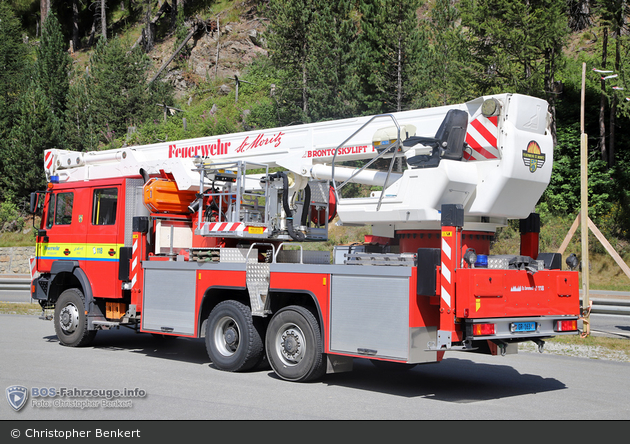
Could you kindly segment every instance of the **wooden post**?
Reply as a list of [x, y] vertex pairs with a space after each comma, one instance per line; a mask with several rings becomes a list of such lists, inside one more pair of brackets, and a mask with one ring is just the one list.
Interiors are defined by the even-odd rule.
[[564, 255], [564, 253], [568, 245], [576, 231], [580, 223], [580, 214], [578, 214], [565, 238], [558, 251], [558, 253]]
[[585, 83], [586, 63], [583, 63], [582, 68], [581, 112], [581, 211], [580, 215], [581, 227], [582, 267], [582, 288], [583, 292], [582, 297], [583, 337], [590, 335], [590, 311], [588, 310], [590, 305], [589, 288], [590, 284], [589, 275], [589, 256], [588, 233], [589, 228], [588, 219], [588, 177], [587, 164], [588, 160], [587, 145], [588, 138], [585, 132], [584, 116], [585, 98]]

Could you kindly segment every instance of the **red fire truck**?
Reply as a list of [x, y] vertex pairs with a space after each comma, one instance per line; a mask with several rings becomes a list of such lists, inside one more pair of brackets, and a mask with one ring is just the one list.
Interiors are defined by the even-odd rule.
[[[282, 379], [307, 382], [330, 372], [351, 371], [354, 358], [367, 358], [376, 364], [408, 368], [420, 363], [439, 362], [447, 350], [495, 354], [516, 353], [519, 341], [534, 341], [542, 352], [545, 337], [577, 333], [580, 313], [578, 272], [563, 269], [560, 254], [539, 252], [540, 220], [533, 210], [550, 179], [554, 154], [546, 101], [517, 94], [500, 94], [449, 106], [92, 152], [77, 152], [55, 149], [45, 151], [46, 190], [32, 194], [31, 208], [42, 215], [33, 267], [32, 296], [45, 310], [54, 308], [53, 323], [60, 342], [67, 346], [86, 346], [98, 331], [124, 326], [147, 333], [205, 339], [208, 355], [218, 369], [237, 372], [255, 367], [265, 358]], [[307, 247], [326, 240], [335, 215], [342, 225], [372, 227], [364, 242], [318, 251]], [[521, 249], [510, 255], [490, 255], [490, 245], [497, 228], [507, 225], [509, 219], [520, 219]], [[369, 190], [356, 196], [359, 187]]]

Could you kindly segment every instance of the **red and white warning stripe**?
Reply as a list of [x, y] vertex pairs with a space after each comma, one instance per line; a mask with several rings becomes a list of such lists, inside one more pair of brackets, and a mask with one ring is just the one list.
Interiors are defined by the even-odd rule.
[[500, 155], [498, 148], [498, 116], [487, 118], [480, 115], [469, 123], [465, 141], [469, 145], [470, 149], [466, 149], [464, 153], [464, 158], [469, 161], [476, 160], [485, 160], [498, 159]]
[[139, 254], [138, 245], [138, 240], [139, 242], [138, 236], [134, 236], [132, 248], [132, 259], [130, 272], [131, 284], [131, 288], [135, 288], [138, 276], [138, 268], [139, 263], [138, 252]]
[[36, 258], [34, 257], [30, 257], [29, 260], [29, 264], [31, 281], [32, 281], [37, 277], [39, 276], [39, 272], [36, 269]]
[[241, 223], [219, 222], [213, 223], [205, 223], [204, 227], [208, 232], [219, 233], [231, 233], [233, 234], [237, 232], [243, 232], [245, 229], [245, 224]]
[[452, 288], [451, 275], [452, 249], [447, 241], [443, 236], [442, 241], [442, 251], [441, 272], [442, 278], [441, 293], [441, 297], [447, 307], [451, 307], [451, 295], [449, 291]]
[[49, 150], [45, 152], [44, 165], [46, 172], [50, 172], [51, 169], [53, 164], [54, 157], [53, 152]]

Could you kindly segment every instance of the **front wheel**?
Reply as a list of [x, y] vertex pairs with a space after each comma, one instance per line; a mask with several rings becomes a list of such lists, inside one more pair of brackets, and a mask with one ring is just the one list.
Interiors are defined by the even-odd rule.
[[206, 346], [208, 354], [213, 363], [218, 369], [231, 372], [248, 370], [258, 365], [264, 357], [264, 346], [259, 330], [255, 324], [249, 307], [237, 301], [228, 300], [220, 303], [212, 310], [208, 318], [205, 337]]
[[270, 321], [266, 335], [266, 348], [268, 361], [277, 375], [286, 380], [297, 382], [304, 382], [320, 378], [325, 372], [325, 362], [319, 325], [314, 315], [308, 310], [299, 306], [289, 306], [277, 312]]
[[86, 346], [92, 341], [96, 334], [96, 330], [88, 330], [88, 325], [84, 297], [83, 293], [79, 289], [73, 288], [64, 291], [59, 297], [55, 305], [54, 320], [55, 330], [58, 338], [61, 344], [66, 346], [75, 347]]

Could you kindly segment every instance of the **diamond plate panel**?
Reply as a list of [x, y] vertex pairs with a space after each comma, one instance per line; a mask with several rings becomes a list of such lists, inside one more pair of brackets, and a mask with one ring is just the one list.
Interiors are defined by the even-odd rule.
[[[302, 263], [307, 264], [330, 264], [331, 260], [330, 252], [322, 251], [304, 250], [302, 256]], [[300, 250], [282, 250], [278, 253], [277, 260], [278, 263], [300, 263], [300, 258], [301, 254]]]
[[258, 250], [256, 249], [248, 250], [250, 249], [232, 248], [220, 248], [220, 262], [245, 263], [249, 251], [249, 258], [246, 262], [257, 262], [258, 258]]
[[311, 201], [316, 203], [327, 204], [329, 195], [329, 187], [327, 182], [317, 181], [309, 181], [309, 186], [311, 190]]
[[261, 315], [267, 312], [266, 307], [270, 278], [270, 263], [260, 263], [248, 262], [246, 266], [246, 281], [248, 292], [249, 292], [252, 314], [257, 315]]

